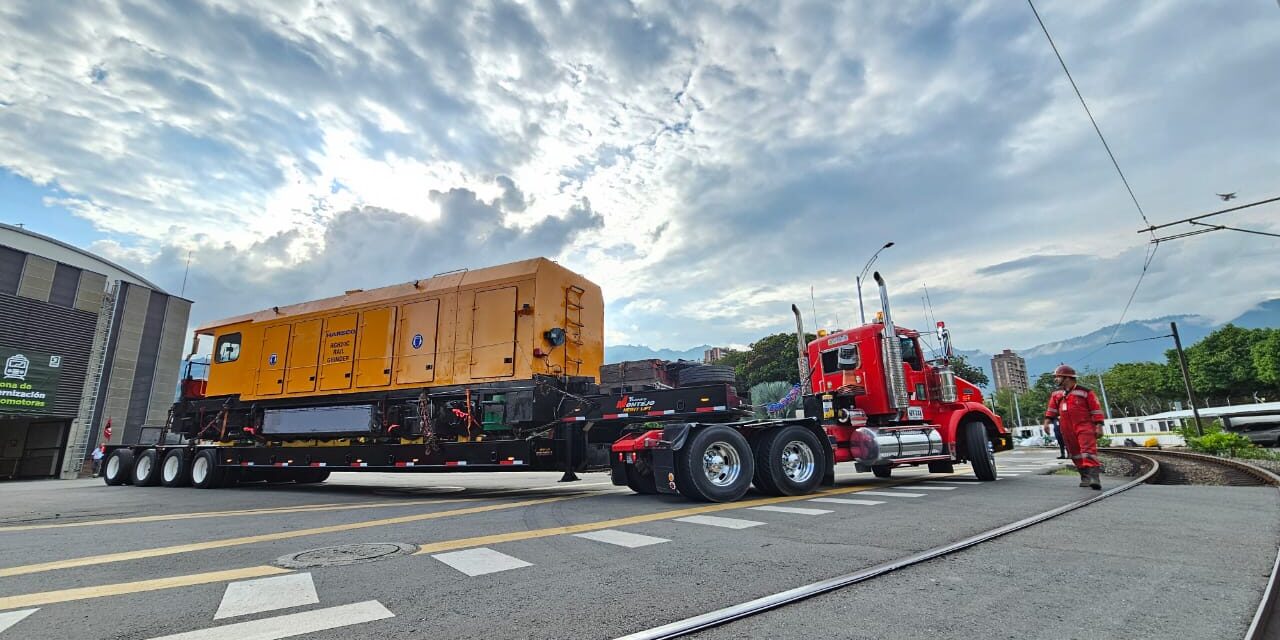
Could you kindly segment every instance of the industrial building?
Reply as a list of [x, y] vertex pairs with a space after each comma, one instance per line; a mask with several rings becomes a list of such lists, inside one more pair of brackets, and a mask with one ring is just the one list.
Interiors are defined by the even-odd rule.
[[90, 449], [106, 439], [103, 427], [112, 422], [111, 443], [137, 442], [157, 433], [167, 418], [179, 372], [191, 301], [169, 294], [137, 274], [87, 251], [20, 227], [0, 223], [0, 423], [0, 480], [32, 478], [73, 478], [82, 474]]
[[1010, 389], [1018, 393], [1026, 393], [1029, 389], [1029, 383], [1025, 360], [1009, 349], [1004, 349], [1002, 353], [996, 355], [992, 358], [991, 363], [995, 387], [997, 391], [1004, 389]]

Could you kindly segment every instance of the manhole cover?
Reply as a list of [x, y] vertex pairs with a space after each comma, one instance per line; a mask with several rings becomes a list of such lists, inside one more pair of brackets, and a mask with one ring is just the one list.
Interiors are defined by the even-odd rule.
[[416, 545], [400, 543], [361, 543], [312, 549], [280, 557], [274, 562], [278, 566], [295, 569], [348, 565], [375, 561], [397, 556], [411, 554], [417, 550]]

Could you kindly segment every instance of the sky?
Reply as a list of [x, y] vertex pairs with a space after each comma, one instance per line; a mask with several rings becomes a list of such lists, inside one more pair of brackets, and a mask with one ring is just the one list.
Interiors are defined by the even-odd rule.
[[[101, 254], [194, 301], [192, 324], [263, 308], [536, 256], [549, 256], [603, 286], [606, 300], [606, 343], [683, 349], [702, 344], [739, 346], [794, 327], [789, 305], [800, 304], [810, 329], [852, 326], [858, 313], [855, 277], [877, 248], [894, 241], [874, 263], [888, 281], [897, 324], [925, 328], [923, 290], [959, 348], [994, 351], [1064, 339], [1117, 322], [1150, 249], [1143, 222], [1027, 4], [1016, 0], [785, 2], [580, 1], [392, 3], [324, 0], [53, 3], [17, 0], [0, 8], [0, 218]], [[1036, 4], [1151, 224], [1227, 207], [1214, 193], [1238, 192], [1236, 204], [1280, 196], [1280, 8], [1274, 0], [1125, 2], [1041, 0]], [[1190, 313], [1223, 321], [1280, 293], [1280, 238], [1221, 231], [1159, 244], [1128, 319]], [[1223, 224], [1280, 233], [1280, 204], [1220, 216]], [[873, 284], [862, 292], [869, 315], [880, 307]]]

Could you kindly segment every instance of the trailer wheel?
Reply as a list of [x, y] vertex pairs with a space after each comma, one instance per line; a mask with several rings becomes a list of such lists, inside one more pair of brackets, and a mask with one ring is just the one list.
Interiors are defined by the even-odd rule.
[[158, 454], [156, 449], [152, 448], [144, 451], [135, 459], [132, 472], [132, 483], [136, 486], [156, 486], [160, 481]]
[[225, 469], [218, 466], [218, 452], [213, 449], [206, 449], [197, 453], [191, 462], [190, 471], [191, 485], [200, 489], [210, 489], [222, 486], [225, 475]]
[[741, 498], [748, 490], [754, 474], [754, 459], [746, 439], [736, 430], [723, 426], [711, 426], [697, 432], [677, 454], [675, 468], [680, 493], [691, 499], [712, 502], [730, 502]]
[[978, 480], [985, 481], [994, 481], [997, 477], [997, 470], [994, 453], [988, 445], [985, 426], [982, 422], [970, 422], [963, 425], [964, 436], [966, 448], [966, 454]]
[[180, 449], [173, 449], [166, 454], [160, 467], [160, 483], [166, 487], [174, 487], [185, 486], [190, 483], [190, 470], [185, 450]]
[[757, 489], [766, 494], [791, 496], [808, 494], [815, 490], [822, 481], [822, 463], [824, 454], [820, 441], [814, 433], [802, 427], [793, 425], [765, 434], [756, 442], [754, 483]]
[[877, 465], [871, 467], [874, 476], [878, 478], [891, 478], [893, 466], [889, 465]]
[[326, 469], [312, 469], [301, 469], [294, 472], [294, 481], [299, 484], [312, 484], [324, 482], [330, 476], [330, 471]]
[[135, 457], [130, 449], [117, 449], [111, 453], [104, 463], [102, 474], [105, 484], [112, 486], [117, 486], [126, 484], [130, 481]]

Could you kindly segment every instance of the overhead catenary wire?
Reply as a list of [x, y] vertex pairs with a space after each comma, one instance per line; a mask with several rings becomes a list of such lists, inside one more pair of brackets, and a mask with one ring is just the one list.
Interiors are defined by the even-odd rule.
[[[1270, 198], [1223, 209], [1171, 222], [1158, 225], [1150, 225], [1146, 228], [1139, 230], [1138, 234], [1151, 232], [1152, 234], [1156, 230], [1180, 224], [1187, 223], [1195, 224], [1202, 219], [1266, 204], [1280, 202], [1280, 196]], [[1186, 237], [1181, 235], [1176, 237]], [[1165, 238], [1161, 240], [1170, 239], [1171, 238]]]
[[1139, 277], [1123, 309], [1120, 317], [1111, 336], [1106, 343], [1082, 357], [1076, 360], [1077, 363], [1087, 362], [1089, 358], [1096, 354], [1115, 342], [1115, 338], [1122, 327], [1128, 311], [1148, 271], [1156, 253], [1159, 247], [1159, 243], [1152, 243], [1148, 245], [1148, 251]]
[[1144, 222], [1150, 227], [1150, 223], [1121, 168], [1077, 85], [1032, 0], [1027, 1], [1062, 68], [1095, 130], [1095, 131], [1125, 187], [1134, 205]]

